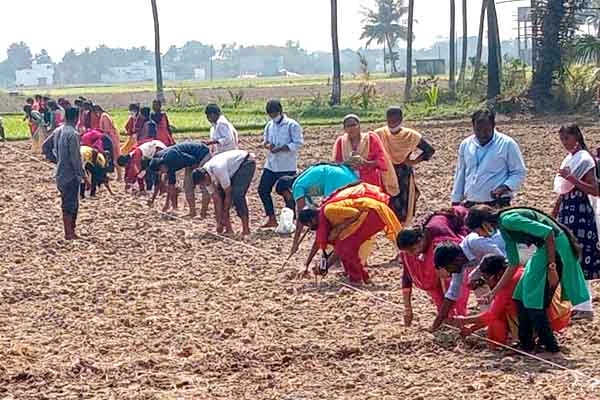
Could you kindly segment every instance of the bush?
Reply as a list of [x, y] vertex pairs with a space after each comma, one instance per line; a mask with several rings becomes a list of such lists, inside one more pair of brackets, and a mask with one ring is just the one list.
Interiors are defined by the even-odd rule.
[[579, 110], [583, 108], [592, 107], [595, 101], [596, 93], [598, 86], [598, 80], [597, 75], [598, 71], [594, 66], [588, 65], [574, 64], [565, 68], [562, 72], [559, 81], [560, 98], [565, 102], [564, 106], [571, 110]]

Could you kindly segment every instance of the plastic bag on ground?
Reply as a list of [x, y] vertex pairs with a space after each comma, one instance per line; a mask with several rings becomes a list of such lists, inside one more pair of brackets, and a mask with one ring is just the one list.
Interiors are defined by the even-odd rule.
[[290, 234], [295, 232], [296, 227], [294, 223], [294, 211], [288, 208], [283, 208], [280, 215], [279, 224], [275, 231], [279, 234]]

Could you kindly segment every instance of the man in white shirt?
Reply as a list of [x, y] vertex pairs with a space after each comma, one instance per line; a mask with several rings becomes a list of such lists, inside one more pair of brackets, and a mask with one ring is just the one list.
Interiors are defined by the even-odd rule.
[[266, 111], [271, 119], [266, 125], [264, 133], [264, 146], [268, 151], [265, 165], [258, 188], [258, 192], [264, 207], [265, 213], [267, 217], [267, 221], [262, 228], [277, 227], [277, 222], [271, 193], [276, 182], [282, 177], [295, 175], [297, 171], [297, 162], [298, 152], [303, 144], [303, 132], [301, 126], [294, 120], [288, 117], [284, 114], [282, 105], [279, 100], [269, 100], [266, 106]]
[[238, 216], [241, 220], [243, 228], [242, 235], [250, 235], [249, 220], [249, 213], [246, 196], [256, 169], [255, 155], [243, 150], [232, 150], [218, 154], [205, 163], [203, 167], [195, 170], [192, 174], [192, 180], [194, 184], [206, 189], [211, 193], [215, 206], [215, 215], [218, 233], [233, 234], [229, 213], [232, 205], [235, 207]]
[[203, 143], [211, 148], [211, 153], [213, 156], [226, 151], [235, 150], [238, 148], [238, 132], [222, 113], [220, 107], [216, 104], [208, 104], [205, 110], [206, 117], [211, 124], [209, 139]]

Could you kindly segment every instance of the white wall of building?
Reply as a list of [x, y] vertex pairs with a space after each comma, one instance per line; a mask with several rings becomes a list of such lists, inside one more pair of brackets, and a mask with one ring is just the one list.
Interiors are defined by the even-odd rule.
[[54, 67], [50, 64], [39, 64], [33, 63], [31, 69], [16, 70], [16, 86], [48, 86], [53, 84], [54, 80]]

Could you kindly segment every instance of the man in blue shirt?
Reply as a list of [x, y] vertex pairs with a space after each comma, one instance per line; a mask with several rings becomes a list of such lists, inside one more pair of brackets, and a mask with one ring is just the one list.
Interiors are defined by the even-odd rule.
[[495, 130], [495, 115], [493, 111], [485, 110], [479, 110], [472, 115], [474, 134], [464, 140], [459, 147], [459, 154], [452, 196], [452, 204], [464, 203], [467, 208], [477, 204], [485, 204], [497, 207], [504, 207], [510, 205], [511, 198], [524, 182], [527, 172], [519, 146], [512, 138]]
[[259, 184], [258, 192], [264, 207], [267, 218], [267, 222], [261, 227], [265, 228], [272, 227], [277, 227], [277, 222], [271, 193], [275, 184], [279, 178], [286, 176], [292, 176], [296, 174], [297, 168], [297, 160], [298, 152], [303, 144], [303, 134], [301, 126], [294, 120], [289, 118], [283, 114], [283, 109], [279, 100], [271, 100], [267, 103], [266, 111], [271, 119], [266, 125], [264, 133], [264, 146], [268, 151], [266, 162]]

